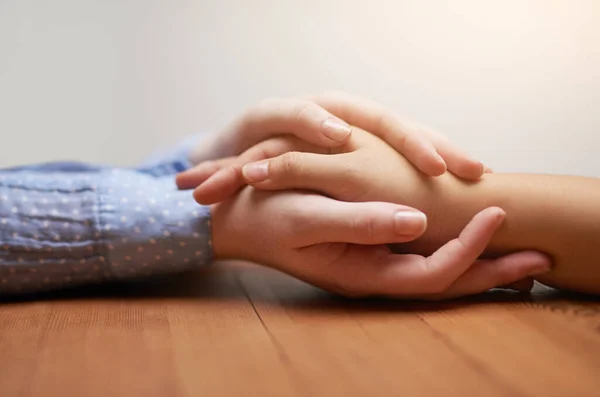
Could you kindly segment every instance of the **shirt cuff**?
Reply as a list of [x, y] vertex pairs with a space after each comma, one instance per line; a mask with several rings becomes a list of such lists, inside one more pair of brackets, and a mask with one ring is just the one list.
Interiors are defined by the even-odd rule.
[[122, 182], [117, 196], [110, 186], [98, 195], [100, 237], [104, 242], [105, 271], [110, 278], [118, 280], [158, 274], [178, 272], [193, 269], [211, 262], [213, 258], [211, 238], [211, 229], [210, 208], [200, 206], [191, 199], [188, 191], [179, 191], [170, 179], [163, 179], [160, 183], [146, 184], [139, 178], [128, 180], [118, 174], [122, 171], [114, 170], [115, 180]]

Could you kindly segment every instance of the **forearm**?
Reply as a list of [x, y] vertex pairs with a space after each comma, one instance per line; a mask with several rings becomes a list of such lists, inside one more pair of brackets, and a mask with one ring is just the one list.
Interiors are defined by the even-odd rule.
[[450, 175], [441, 176], [425, 188], [430, 194], [422, 204], [413, 203], [428, 213], [429, 227], [422, 239], [404, 248], [413, 251], [429, 253], [447, 241], [455, 237], [476, 213], [489, 206], [499, 206], [507, 212], [507, 218], [489, 246], [486, 255], [495, 256], [525, 249], [533, 249], [545, 252], [552, 256], [554, 261], [554, 270], [538, 279], [542, 283], [560, 288], [585, 292], [600, 293], [600, 180], [590, 178], [519, 174], [489, 174], [478, 183], [466, 183]]
[[207, 208], [197, 206], [187, 193], [176, 189], [171, 178], [165, 179], [126, 169], [98, 169], [56, 170], [52, 168], [30, 167], [26, 169], [0, 171], [0, 295], [15, 293], [27, 293], [78, 285], [133, 278], [192, 269], [208, 263], [212, 260], [209, 213]]

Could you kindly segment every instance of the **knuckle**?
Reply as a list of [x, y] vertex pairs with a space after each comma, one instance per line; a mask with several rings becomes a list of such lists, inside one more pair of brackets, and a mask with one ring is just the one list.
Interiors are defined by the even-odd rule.
[[295, 118], [298, 123], [303, 123], [308, 121], [311, 119], [311, 115], [314, 115], [321, 108], [313, 102], [307, 101], [299, 101], [294, 110]]
[[262, 160], [268, 159], [272, 157], [271, 153], [273, 152], [273, 146], [275, 146], [271, 139], [257, 144], [248, 149], [242, 154], [238, 157], [237, 162], [241, 165]]
[[370, 188], [369, 179], [364, 170], [358, 163], [347, 161], [339, 171], [339, 178], [331, 181], [332, 187], [334, 187], [338, 198], [345, 201], [355, 202], [364, 201], [369, 201], [370, 196]]
[[300, 166], [302, 159], [302, 152], [291, 151], [293, 152], [288, 152], [284, 154], [280, 157], [279, 166], [279, 171], [284, 174], [290, 174], [299, 171]]
[[231, 182], [237, 184], [245, 184], [245, 181], [241, 172], [241, 167], [233, 165], [229, 166], [228, 166], [221, 172], [229, 174], [228, 175], [228, 177]]
[[375, 221], [371, 218], [367, 216], [361, 215], [352, 220], [351, 225], [352, 233], [359, 239], [365, 242], [370, 242], [375, 241], [377, 235]]
[[258, 145], [254, 147], [254, 152], [250, 154], [248, 155], [251, 156], [257, 160], [267, 159], [271, 157], [272, 147], [273, 146], [275, 146], [270, 142], [264, 142], [266, 143], [262, 145]]
[[[399, 148], [405, 149], [407, 137], [410, 135], [409, 130], [403, 122], [390, 110], [386, 108], [378, 110], [375, 121], [375, 127], [380, 133], [382, 139], [387, 142], [395, 141]], [[400, 131], [400, 135], [396, 133]]]
[[241, 124], [252, 125], [258, 120], [260, 116], [266, 113], [270, 113], [273, 108], [278, 105], [279, 99], [274, 97], [263, 99], [251, 106], [246, 109], [242, 116], [240, 120]]
[[299, 143], [291, 136], [287, 135], [285, 136], [278, 136], [259, 143], [255, 145], [242, 154], [239, 159], [241, 163], [250, 162], [273, 158], [292, 150], [300, 150]]

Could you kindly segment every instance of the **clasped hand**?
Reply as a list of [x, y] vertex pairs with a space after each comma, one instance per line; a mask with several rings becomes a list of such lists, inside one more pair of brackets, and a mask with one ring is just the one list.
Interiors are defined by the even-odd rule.
[[[415, 240], [425, 232], [428, 220], [422, 211], [397, 203], [427, 203], [426, 197], [418, 197], [418, 189], [410, 189], [447, 170], [462, 178], [475, 180], [481, 177], [485, 167], [462, 152], [441, 135], [427, 127], [405, 121], [380, 105], [339, 93], [327, 93], [307, 98], [263, 101], [236, 120], [211, 142], [194, 153], [196, 167], [178, 176], [177, 183], [180, 188], [195, 188], [194, 197], [201, 204], [212, 204], [214, 252], [217, 259], [230, 258], [245, 259], [273, 267], [325, 289], [348, 296], [378, 295], [407, 298], [440, 299], [480, 293], [491, 288], [507, 285], [520, 290], [530, 290], [532, 283], [531, 276], [547, 270], [551, 263], [545, 255], [530, 251], [516, 253], [495, 259], [478, 259], [506, 215], [500, 208], [488, 208], [477, 214], [457, 237], [444, 245], [429, 257], [394, 253], [388, 245]], [[219, 153], [217, 159], [207, 153]]]

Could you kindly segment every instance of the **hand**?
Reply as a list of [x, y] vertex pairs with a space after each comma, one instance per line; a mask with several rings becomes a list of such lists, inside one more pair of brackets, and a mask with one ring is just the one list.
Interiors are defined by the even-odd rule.
[[[499, 208], [488, 208], [474, 217], [457, 239], [451, 241], [429, 257], [392, 254], [384, 243], [408, 241], [418, 237], [425, 228], [424, 217], [409, 208], [395, 204], [374, 202], [360, 203], [341, 202], [318, 195], [290, 191], [273, 193], [246, 188], [233, 198], [213, 206], [213, 248], [217, 259], [234, 258], [249, 260], [268, 265], [330, 291], [347, 296], [368, 296], [375, 295], [401, 298], [444, 299], [479, 293], [494, 287], [505, 285], [547, 271], [550, 265], [548, 258], [536, 252], [521, 252], [493, 260], [477, 260], [506, 215]], [[529, 279], [519, 286], [525, 289], [532, 287]]]
[[[347, 144], [331, 150], [334, 154], [322, 155], [308, 152], [318, 149], [294, 137], [279, 137], [262, 143], [250, 149], [238, 158], [235, 165], [223, 168], [199, 186], [194, 193], [196, 199], [202, 203], [217, 202], [235, 193], [242, 186], [249, 183], [257, 188], [268, 190], [295, 189], [304, 189], [319, 192], [335, 199], [347, 201], [382, 201], [408, 204], [426, 212], [437, 220], [419, 240], [405, 244], [396, 244], [391, 247], [398, 253], [431, 253], [458, 233], [445, 231], [445, 221], [439, 221], [453, 215], [447, 211], [448, 204], [443, 205], [452, 189], [442, 186], [453, 178], [437, 178], [435, 182], [418, 171], [404, 158], [375, 136], [357, 129]], [[275, 152], [294, 150], [281, 156], [257, 163], [244, 165], [249, 161], [270, 156], [273, 147]], [[524, 279], [510, 287], [522, 289], [531, 288], [532, 279]], [[541, 256], [528, 256], [534, 263]], [[204, 172], [201, 165], [194, 172]]]
[[324, 155], [321, 147], [313, 145], [292, 136], [277, 137], [257, 144], [229, 163], [204, 163], [178, 176], [178, 182], [182, 183], [199, 184], [194, 193], [195, 199], [202, 204], [214, 204], [234, 194], [246, 184], [265, 190], [302, 189], [316, 191], [342, 201], [384, 201], [412, 205], [422, 210], [427, 210], [430, 178], [424, 175], [412, 166], [406, 159], [377, 137], [355, 127], [353, 136], [343, 145], [326, 150], [331, 155]]
[[[351, 134], [350, 124], [368, 131], [380, 137], [411, 161], [415, 166], [427, 175], [434, 176], [443, 174], [447, 168], [457, 176], [468, 179], [478, 179], [482, 174], [484, 169], [481, 163], [472, 159], [451, 143], [442, 135], [428, 127], [404, 120], [379, 104], [342, 93], [331, 92], [303, 98], [272, 99], [261, 102], [236, 119], [221, 132], [197, 148], [190, 156], [193, 164], [215, 159], [220, 167], [234, 160], [229, 156], [236, 156], [258, 143], [274, 136], [284, 134], [293, 135], [308, 143], [319, 146], [321, 150], [342, 145], [347, 142]], [[191, 178], [179, 178], [178, 183], [180, 188], [192, 188], [196, 186]], [[283, 153], [269, 153], [274, 156]]]

